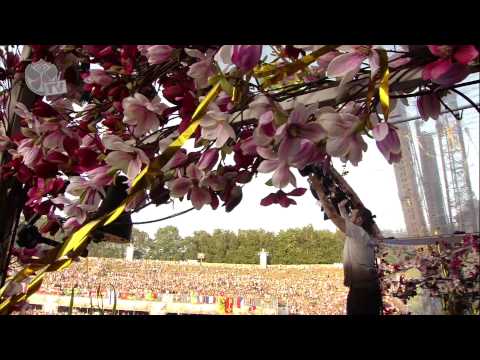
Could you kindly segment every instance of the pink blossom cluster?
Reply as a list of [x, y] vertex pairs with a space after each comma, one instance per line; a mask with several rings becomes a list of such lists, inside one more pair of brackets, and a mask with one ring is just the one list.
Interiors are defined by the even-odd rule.
[[[124, 174], [130, 184], [144, 167], [151, 165], [192, 122], [192, 116], [213, 85], [219, 81], [223, 91], [208, 106], [192, 139], [194, 150], [179, 150], [157, 174], [149, 180], [149, 187], [130, 208], [149, 202], [159, 205], [174, 200], [189, 201], [196, 209], [224, 207], [229, 212], [241, 203], [244, 187], [259, 173], [271, 174], [270, 185], [276, 188], [276, 193], [260, 194], [261, 204], [288, 206], [296, 203], [288, 196], [300, 196], [306, 191], [297, 188], [297, 174], [309, 167], [328, 165], [332, 156], [359, 166], [367, 147], [366, 136], [371, 135], [388, 163], [399, 162], [401, 153], [397, 130], [385, 117], [376, 116], [374, 109], [367, 106], [365, 98], [348, 100], [334, 106], [284, 102], [274, 96], [281, 86], [315, 81], [339, 79], [344, 90], [367, 73], [377, 90], [384, 49], [379, 46], [359, 45], [341, 46], [318, 57], [314, 63], [279, 80], [271, 92], [252, 85], [265, 80], [256, 74], [262, 66], [283, 67], [323, 47], [319, 45], [181, 45], [32, 45], [32, 61], [44, 60], [55, 64], [67, 85], [67, 94], [46, 97], [36, 96], [31, 104], [17, 103], [15, 113], [19, 120], [19, 131], [6, 128], [10, 91], [2, 92], [0, 103], [2, 126], [0, 136], [0, 150], [4, 155], [1, 170], [1, 181], [14, 178], [25, 187], [27, 196], [23, 209], [25, 220], [38, 213], [46, 220], [41, 233], [68, 235], [86, 221], [102, 203], [106, 189], [118, 174]], [[431, 91], [418, 99], [419, 111], [425, 119], [438, 117], [439, 109], [438, 97], [449, 86], [463, 80], [472, 64], [478, 63], [478, 47], [471, 45], [428, 45], [427, 57], [404, 46], [402, 52], [388, 53], [390, 71], [419, 66], [423, 69], [423, 91]], [[3, 88], [6, 80], [23, 75], [27, 63], [8, 50], [1, 53], [3, 60], [0, 83]], [[275, 49], [276, 61], [268, 62], [268, 49]]]

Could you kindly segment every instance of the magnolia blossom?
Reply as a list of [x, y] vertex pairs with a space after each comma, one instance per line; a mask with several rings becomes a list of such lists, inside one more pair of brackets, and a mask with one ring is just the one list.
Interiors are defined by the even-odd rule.
[[202, 154], [199, 160], [197, 165], [200, 170], [209, 171], [215, 166], [218, 160], [219, 156], [219, 154], [218, 149], [212, 148], [214, 149], [209, 149]]
[[196, 88], [201, 89], [205, 88], [209, 86], [208, 78], [216, 73], [212, 63], [214, 52], [213, 50], [208, 50], [206, 54], [203, 53], [196, 49], [185, 49], [185, 51], [188, 55], [197, 59], [198, 61], [191, 65], [187, 74], [189, 76], [194, 79]]
[[81, 227], [82, 223], [77, 220], [76, 218], [72, 217], [71, 216], [62, 226], [63, 230], [67, 233], [70, 233], [76, 230]]
[[97, 84], [103, 86], [107, 86], [111, 84], [113, 80], [111, 76], [103, 70], [99, 69], [93, 69], [89, 71], [89, 73], [83, 79], [86, 84]]
[[113, 177], [110, 166], [106, 166], [101, 166], [96, 168], [89, 171], [84, 174], [89, 180], [92, 185], [96, 188], [102, 188], [112, 183]]
[[16, 152], [23, 157], [23, 163], [28, 167], [32, 169], [40, 160], [42, 156], [42, 152], [40, 146], [34, 143], [34, 140], [30, 139], [23, 139], [19, 144]]
[[134, 135], [138, 137], [143, 135], [149, 131], [158, 128], [160, 124], [158, 117], [167, 107], [167, 105], [163, 104], [157, 96], [151, 102], [143, 95], [139, 93], [135, 93], [134, 97], [128, 97], [122, 100], [122, 105], [124, 112], [124, 117], [123, 122], [134, 127]]
[[326, 137], [326, 132], [319, 123], [310, 120], [315, 120], [315, 115], [318, 109], [316, 103], [307, 107], [303, 104], [299, 103], [291, 113], [286, 123], [280, 126], [277, 130], [275, 136], [277, 140], [282, 142], [280, 148], [284, 148], [288, 152], [292, 151], [294, 153], [300, 150], [301, 139], [307, 139], [314, 143], [317, 143]]
[[8, 136], [0, 135], [0, 153], [4, 152], [8, 147], [11, 143], [11, 141], [9, 137]]
[[58, 178], [45, 180], [41, 177], [38, 177], [35, 182], [34, 186], [33, 186], [27, 191], [28, 199], [25, 205], [31, 206], [40, 203], [45, 196], [49, 194], [52, 195], [56, 195], [61, 192], [64, 188], [65, 184], [64, 180]]
[[130, 182], [139, 174], [142, 168], [142, 164], [149, 165], [149, 159], [145, 153], [141, 149], [134, 147], [134, 140], [124, 141], [116, 135], [105, 135], [102, 140], [107, 149], [113, 150], [106, 155], [105, 162], [113, 169], [118, 169], [125, 172]]
[[259, 118], [258, 124], [254, 131], [253, 135], [253, 139], [256, 145], [265, 147], [269, 145], [273, 140], [277, 130], [274, 121], [274, 116], [272, 111], [268, 111], [263, 113]]
[[215, 103], [210, 104], [210, 110], [205, 115], [200, 122], [201, 130], [201, 134], [202, 138], [209, 140], [216, 140], [215, 146], [219, 148], [225, 144], [229, 138], [236, 139], [236, 135], [234, 130], [229, 123], [230, 115], [221, 111]]
[[423, 80], [431, 80], [441, 85], [448, 86], [456, 83], [464, 79], [470, 72], [467, 65], [477, 58], [480, 54], [474, 45], [427, 45], [431, 53], [439, 58], [439, 59], [425, 66], [422, 73]]
[[401, 158], [401, 150], [400, 141], [397, 133], [395, 129], [389, 124], [385, 122], [381, 122], [374, 127], [372, 131], [374, 137], [378, 148], [386, 159], [391, 164], [395, 162], [399, 162]]
[[260, 60], [262, 53], [262, 45], [223, 45], [218, 53], [218, 57], [223, 63], [228, 64], [233, 64], [237, 66], [242, 72], [247, 72], [254, 68]]
[[293, 149], [280, 146], [278, 153], [275, 153], [272, 149], [263, 147], [257, 147], [258, 154], [266, 160], [261, 162], [258, 168], [258, 172], [265, 173], [269, 173], [273, 171], [272, 180], [272, 184], [276, 187], [281, 189], [290, 184], [296, 187], [296, 179], [290, 168], [291, 166], [299, 168], [302, 168], [306, 166], [312, 157], [314, 151], [313, 144], [307, 140], [302, 140], [299, 151], [292, 151]]
[[353, 165], [357, 166], [359, 161], [362, 159], [362, 151], [367, 151], [367, 145], [358, 130], [361, 125], [361, 122], [358, 116], [345, 112], [336, 112], [334, 108], [328, 107], [320, 109], [319, 120], [322, 126], [326, 131], [328, 135], [327, 139], [326, 150], [331, 156], [340, 157], [343, 162], [350, 161]]
[[425, 122], [430, 118], [437, 120], [440, 114], [441, 110], [441, 104], [439, 99], [436, 94], [425, 94], [417, 98], [417, 108], [420, 115]]
[[105, 195], [105, 191], [103, 187], [99, 187], [93, 182], [89, 181], [89, 180], [79, 176], [75, 176], [70, 179], [70, 182], [65, 191], [66, 192], [78, 197], [83, 197], [83, 203], [98, 206]]
[[179, 149], [165, 165], [161, 170], [165, 171], [176, 168], [183, 165], [188, 161], [188, 157], [185, 149]]
[[251, 116], [255, 118], [258, 118], [266, 112], [274, 109], [274, 105], [271, 100], [264, 95], [258, 95], [253, 101], [249, 103], [248, 108], [249, 106], [250, 116]]
[[142, 55], [146, 56], [149, 64], [151, 65], [163, 63], [169, 59], [174, 49], [167, 45], [152, 45], [154, 46], [146, 45], [140, 45], [136, 48], [138, 48]]
[[295, 200], [290, 198], [289, 196], [302, 196], [306, 192], [306, 188], [297, 188], [290, 192], [286, 193], [280, 190], [275, 193], [271, 193], [261, 200], [260, 205], [264, 206], [268, 206], [274, 204], [279, 204], [283, 207], [288, 207], [291, 205], [295, 205], [297, 204]]
[[98, 209], [98, 204], [84, 204], [77, 200], [73, 200], [68, 198], [63, 195], [58, 195], [57, 197], [51, 200], [54, 204], [58, 205], [63, 206], [63, 211], [68, 217], [72, 218], [80, 224], [82, 224], [87, 218], [88, 213]]
[[353, 45], [351, 46], [344, 46], [339, 49], [347, 51], [331, 60], [327, 68], [327, 75], [331, 77], [345, 77], [352, 79], [354, 75], [358, 73], [363, 62], [368, 59], [370, 64], [372, 78], [375, 75], [379, 68], [380, 61], [378, 52], [374, 48], [373, 46], [367, 45]]
[[184, 196], [188, 193], [189, 198], [196, 209], [199, 210], [206, 204], [211, 203], [212, 199], [208, 188], [204, 187], [205, 173], [194, 164], [190, 164], [186, 170], [186, 177], [182, 176], [168, 182], [167, 185], [170, 191], [171, 196], [180, 198]]

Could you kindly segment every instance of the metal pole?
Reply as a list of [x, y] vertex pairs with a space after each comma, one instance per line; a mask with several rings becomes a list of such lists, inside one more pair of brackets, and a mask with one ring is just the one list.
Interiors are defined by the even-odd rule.
[[[397, 121], [390, 122], [390, 124], [394, 124], [393, 125], [411, 121], [423, 118], [420, 116], [414, 116], [412, 117], [411, 117]], [[471, 105], [466, 105], [452, 109], [454, 111], [459, 111], [471, 108], [473, 108], [473, 106]], [[440, 115], [447, 113], [451, 113], [450, 112], [449, 110], [444, 110], [440, 112]], [[476, 106], [480, 106], [477, 102]]]

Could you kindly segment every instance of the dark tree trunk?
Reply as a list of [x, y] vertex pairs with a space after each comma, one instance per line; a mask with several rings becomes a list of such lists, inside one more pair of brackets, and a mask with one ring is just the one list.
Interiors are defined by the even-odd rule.
[[[25, 195], [25, 190], [21, 183], [15, 178], [7, 178], [3, 179], [0, 177], [0, 287], [5, 283], [6, 274], [10, 258], [11, 249], [16, 236], [17, 227], [22, 209], [26, 200]], [[19, 132], [20, 126], [19, 118], [14, 112], [17, 103], [21, 101], [27, 108], [31, 108], [37, 96], [29, 90], [24, 81], [23, 73], [15, 75], [10, 96], [8, 112], [8, 127], [6, 135], [11, 137]], [[28, 60], [31, 54], [31, 50], [30, 46], [24, 46], [22, 53], [22, 60]], [[10, 160], [9, 154], [5, 151], [0, 157], [0, 164], [3, 165]], [[2, 171], [0, 167], [0, 175]]]

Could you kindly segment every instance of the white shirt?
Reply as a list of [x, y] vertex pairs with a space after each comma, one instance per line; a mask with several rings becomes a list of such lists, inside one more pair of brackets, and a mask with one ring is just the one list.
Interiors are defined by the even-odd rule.
[[341, 210], [341, 216], [345, 219], [346, 231], [346, 237], [343, 252], [344, 278], [344, 285], [350, 287], [370, 287], [377, 278], [376, 262], [375, 255], [375, 248], [376, 242], [363, 228], [352, 223], [348, 216]]

